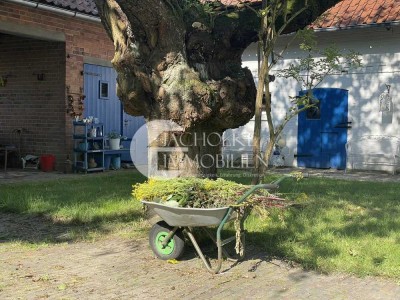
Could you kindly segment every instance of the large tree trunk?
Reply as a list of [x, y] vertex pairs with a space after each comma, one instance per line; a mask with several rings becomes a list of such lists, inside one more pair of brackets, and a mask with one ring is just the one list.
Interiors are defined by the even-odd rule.
[[[214, 132], [220, 134], [225, 130], [243, 125], [249, 121], [254, 114], [254, 106], [256, 90], [251, 72], [247, 69], [241, 67], [241, 57], [244, 50], [250, 43], [256, 41], [258, 21], [255, 14], [248, 10], [234, 11], [222, 6], [216, 6], [213, 15], [208, 14], [205, 8], [210, 8], [210, 4], [206, 6], [197, 1], [161, 0], [95, 0], [103, 23], [114, 42], [115, 48], [115, 55], [112, 62], [118, 74], [118, 81], [117, 93], [123, 104], [126, 112], [133, 115], [143, 115], [147, 121], [158, 120], [171, 120], [182, 126], [184, 133], [200, 133], [208, 135]], [[215, 155], [219, 147], [207, 145], [205, 147], [189, 146], [187, 157], [194, 162], [196, 156]], [[200, 165], [194, 166], [189, 173], [196, 176], [216, 177], [215, 161], [213, 166], [205, 167]]]
[[[222, 141], [222, 132], [217, 132], [211, 129], [203, 129], [201, 130], [188, 132], [178, 131], [164, 131], [155, 139], [149, 144], [149, 162], [148, 177], [155, 177], [200, 176], [210, 178], [215, 178], [217, 173], [217, 166], [224, 166], [220, 152]], [[148, 134], [152, 135], [153, 131]]]
[[222, 144], [222, 132], [218, 132], [211, 128], [190, 132], [187, 137], [188, 146], [188, 152], [184, 162], [184, 169], [183, 176], [195, 176], [199, 174], [208, 178], [215, 178], [217, 173], [217, 166], [221, 164], [221, 158], [220, 152]]

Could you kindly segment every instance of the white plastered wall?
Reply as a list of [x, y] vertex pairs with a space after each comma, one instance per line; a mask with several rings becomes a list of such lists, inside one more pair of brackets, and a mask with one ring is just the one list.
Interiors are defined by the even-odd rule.
[[[341, 50], [347, 50], [351, 49], [361, 54], [363, 66], [358, 69], [327, 77], [318, 87], [341, 88], [349, 91], [349, 107], [348, 118], [352, 123], [352, 128], [348, 130], [348, 140], [366, 135], [373, 135], [400, 136], [400, 30], [400, 26], [395, 25], [388, 27], [375, 27], [355, 28], [347, 30], [326, 31], [317, 33], [319, 47], [323, 48], [333, 43]], [[289, 106], [289, 97], [296, 95], [301, 88], [295, 81], [277, 77], [271, 86], [273, 113], [275, 123], [282, 121]], [[297, 148], [297, 118], [293, 118], [287, 125], [284, 131], [284, 136], [289, 153], [286, 157], [285, 164], [289, 166], [297, 166], [295, 156]], [[243, 65], [248, 67], [254, 75], [256, 82], [258, 76], [257, 47], [254, 43], [243, 54]], [[294, 42], [286, 52], [283, 59], [276, 65], [271, 73], [275, 73], [281, 68], [303, 55]], [[383, 113], [379, 111], [379, 96], [386, 90], [385, 83], [391, 86], [390, 93], [393, 103], [393, 113]], [[229, 140], [233, 135], [237, 137], [246, 134], [245, 139], [251, 139], [254, 126], [254, 119], [240, 128], [226, 131], [225, 137]], [[251, 142], [246, 148], [242, 144], [226, 147], [226, 150], [251, 151]], [[264, 142], [267, 141], [268, 130], [264, 114], [263, 116], [262, 133], [264, 137]], [[280, 39], [280, 46], [285, 45], [285, 38]]]

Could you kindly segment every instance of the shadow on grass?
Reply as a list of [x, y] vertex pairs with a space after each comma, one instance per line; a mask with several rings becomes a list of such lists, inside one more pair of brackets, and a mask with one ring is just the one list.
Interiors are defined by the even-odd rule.
[[[358, 182], [354, 182], [335, 180], [326, 181], [322, 180], [316, 180], [314, 186], [321, 186], [321, 191], [304, 187], [309, 196], [314, 199], [315, 209], [306, 211], [309, 215], [317, 220], [324, 216], [328, 216], [325, 222], [327, 225], [327, 230], [333, 230], [337, 236], [341, 236], [362, 237], [368, 235], [379, 237], [385, 237], [389, 235], [393, 232], [400, 232], [400, 203], [399, 199], [400, 189], [400, 185], [396, 183]], [[337, 219], [333, 221], [332, 213], [336, 213]], [[331, 214], [325, 213], [323, 212], [331, 212]]]
[[[360, 265], [360, 274], [371, 272], [371, 264], [380, 265], [385, 251], [396, 251], [395, 240], [399, 240], [400, 224], [400, 202], [398, 198], [400, 191], [399, 185], [395, 183], [355, 182], [348, 181], [320, 179], [313, 178], [304, 180], [297, 184], [291, 183], [282, 184], [281, 191], [290, 193], [299, 191], [306, 193], [311, 201], [302, 209], [289, 209], [285, 214], [284, 222], [276, 219], [264, 226], [261, 221], [256, 221], [252, 226], [253, 232], [249, 234], [248, 240], [262, 247], [271, 256], [298, 262], [306, 269], [312, 269], [325, 272], [337, 268], [347, 268], [341, 260], [344, 256], [350, 262]], [[359, 249], [362, 255], [357, 254], [353, 249]], [[381, 246], [376, 247], [378, 238]]]
[[[49, 243], [56, 243], [73, 242], [89, 238], [94, 235], [105, 235], [115, 231], [116, 224], [129, 227], [130, 223], [140, 222], [144, 215], [139, 211], [133, 211], [126, 214], [107, 215], [107, 217], [95, 218], [89, 222], [81, 222], [77, 221], [67, 222], [56, 222], [44, 216], [23, 214], [7, 213], [0, 213], [0, 243], [15, 242], [23, 242], [32, 244]], [[139, 227], [131, 225], [131, 231], [140, 231]]]
[[[329, 179], [309, 178], [298, 183], [290, 182], [282, 184], [280, 191], [284, 193], [306, 193], [310, 199], [308, 205], [294, 207], [285, 211], [283, 220], [279, 219], [279, 214], [272, 214], [267, 222], [259, 218], [250, 218], [246, 224], [248, 231], [246, 240], [246, 248], [250, 254], [244, 260], [251, 260], [271, 262], [275, 258], [282, 261], [298, 263], [305, 269], [326, 273], [334, 271], [350, 271], [362, 276], [367, 274], [378, 275], [382, 272], [373, 266], [384, 266], [388, 260], [391, 264], [395, 259], [385, 255], [390, 247], [394, 249], [396, 241], [398, 242], [400, 229], [399, 222], [400, 203], [397, 199], [400, 192], [400, 187], [395, 183], [355, 182]], [[215, 246], [211, 246], [210, 240], [203, 240], [200, 235], [199, 242], [205, 254], [214, 262], [217, 257], [217, 250]], [[375, 249], [377, 238], [385, 238], [385, 250]], [[197, 256], [193, 248], [189, 248], [191, 252], [182, 259], [191, 259]], [[226, 235], [233, 235], [234, 231], [229, 227], [223, 230]], [[395, 276], [389, 271], [384, 271], [387, 276]], [[398, 236], [392, 239], [394, 231]]]
[[143, 217], [140, 203], [131, 198], [132, 185], [138, 182], [142, 182], [146, 179], [136, 171], [126, 171], [100, 176], [83, 176], [79, 178], [50, 180], [46, 182], [16, 183], [1, 186], [0, 210], [0, 242], [23, 241], [31, 243], [48, 242], [67, 242], [82, 239], [89, 238], [94, 234], [106, 234], [112, 231], [117, 227], [140, 222]]

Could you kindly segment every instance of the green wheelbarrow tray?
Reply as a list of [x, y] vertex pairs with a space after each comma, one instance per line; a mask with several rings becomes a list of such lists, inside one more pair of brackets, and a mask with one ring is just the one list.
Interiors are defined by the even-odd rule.
[[[183, 239], [180, 232], [185, 232], [188, 236], [208, 271], [215, 274], [219, 272], [222, 266], [223, 254], [229, 258], [228, 254], [222, 247], [236, 239], [232, 237], [221, 241], [221, 232], [225, 224], [237, 216], [233, 207], [211, 208], [195, 208], [173, 207], [154, 202], [140, 201], [164, 220], [157, 223], [153, 226], [149, 236], [150, 244], [154, 253], [161, 259], [174, 259], [179, 257], [183, 252]], [[218, 249], [218, 260], [215, 267], [213, 268], [202, 252], [193, 234], [193, 227], [202, 227], [215, 243]], [[246, 201], [251, 194], [261, 188], [270, 190], [279, 188], [276, 184], [260, 184], [252, 187], [238, 200], [236, 201], [236, 205], [240, 204]], [[216, 234], [216, 238], [204, 227], [209, 226], [218, 226]], [[241, 237], [244, 242], [244, 234], [241, 232]]]

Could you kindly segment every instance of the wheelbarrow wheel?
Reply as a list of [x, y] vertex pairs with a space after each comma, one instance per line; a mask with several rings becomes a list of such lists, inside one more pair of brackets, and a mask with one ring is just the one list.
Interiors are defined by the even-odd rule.
[[149, 241], [153, 252], [155, 253], [157, 257], [163, 260], [176, 259], [182, 255], [184, 251], [184, 239], [183, 234], [181, 229], [178, 229], [164, 248], [162, 244], [164, 240], [167, 236], [173, 229], [173, 227], [169, 226], [165, 221], [161, 221], [155, 224], [154, 224], [150, 231], [149, 236]]

